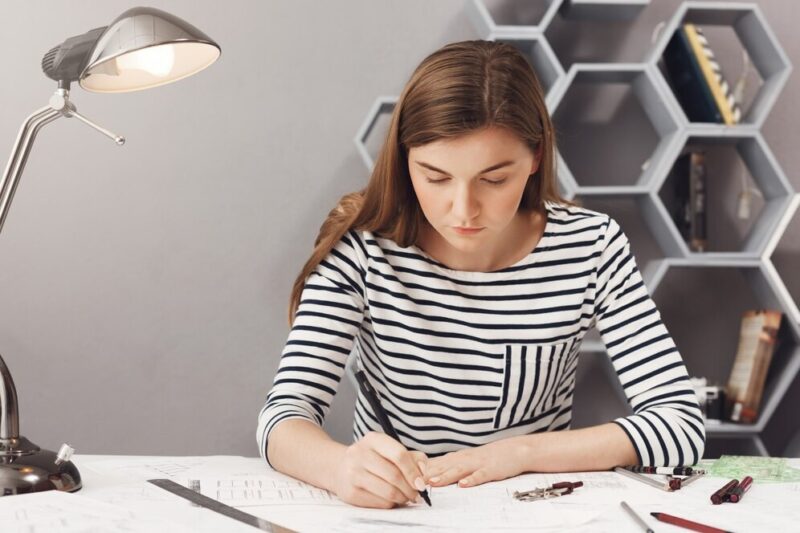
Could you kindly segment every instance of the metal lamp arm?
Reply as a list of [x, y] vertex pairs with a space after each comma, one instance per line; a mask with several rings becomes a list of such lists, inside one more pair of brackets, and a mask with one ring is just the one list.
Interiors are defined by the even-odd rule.
[[[119, 145], [124, 144], [125, 139], [101, 127], [77, 112], [74, 105], [69, 100], [68, 90], [59, 87], [51, 98], [49, 105], [34, 112], [26, 120], [20, 129], [0, 183], [0, 233], [2, 231], [12, 200], [32, 147], [36, 136], [41, 128], [63, 116], [76, 118], [114, 140]], [[19, 437], [19, 412], [15, 384], [8, 369], [0, 355], [0, 439], [15, 439]]]
[[22, 125], [14, 145], [11, 156], [6, 166], [0, 186], [0, 231], [2, 231], [14, 194], [35, 138], [39, 130], [45, 125], [55, 120], [61, 116], [60, 112], [47, 106], [31, 114]]

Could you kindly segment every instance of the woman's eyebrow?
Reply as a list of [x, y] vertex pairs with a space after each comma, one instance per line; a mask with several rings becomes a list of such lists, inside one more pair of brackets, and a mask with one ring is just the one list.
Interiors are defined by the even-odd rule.
[[[498, 163], [490, 166], [484, 169], [477, 174], [478, 175], [482, 174], [505, 167], [513, 164], [515, 161], [507, 160]], [[415, 161], [416, 164], [430, 170], [447, 176], [451, 176], [449, 173], [430, 164], [420, 161]]]

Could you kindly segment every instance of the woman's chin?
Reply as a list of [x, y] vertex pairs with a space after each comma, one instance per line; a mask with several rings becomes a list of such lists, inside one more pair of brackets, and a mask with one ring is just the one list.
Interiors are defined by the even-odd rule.
[[485, 240], [474, 235], [470, 236], [454, 235], [452, 236], [448, 236], [447, 240], [451, 247], [459, 252], [468, 253], [476, 253], [485, 248]]

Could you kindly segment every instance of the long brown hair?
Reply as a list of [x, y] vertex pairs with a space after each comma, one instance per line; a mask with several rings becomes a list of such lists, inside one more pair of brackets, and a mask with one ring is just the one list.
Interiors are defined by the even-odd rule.
[[490, 126], [504, 127], [513, 132], [541, 158], [537, 172], [528, 180], [519, 206], [520, 210], [541, 210], [545, 201], [568, 203], [558, 194], [555, 169], [555, 142], [551, 120], [547, 111], [543, 91], [530, 65], [523, 55], [511, 45], [490, 41], [466, 41], [447, 45], [427, 57], [417, 68], [406, 85], [394, 109], [386, 139], [365, 189], [345, 195], [324, 221], [315, 242], [315, 248], [294, 283], [290, 299], [289, 321], [292, 325], [306, 280], [348, 230], [369, 231], [405, 247], [415, 244], [425, 220], [412, 186], [408, 169], [407, 155], [409, 149], [445, 138], [452, 138]]

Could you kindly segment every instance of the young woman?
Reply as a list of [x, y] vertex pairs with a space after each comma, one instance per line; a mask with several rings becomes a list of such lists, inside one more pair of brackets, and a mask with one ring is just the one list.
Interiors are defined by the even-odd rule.
[[[390, 507], [418, 499], [417, 489], [454, 483], [467, 487], [528, 472], [605, 470], [618, 465], [690, 465], [702, 458], [705, 437], [703, 421], [682, 360], [643, 283], [624, 233], [611, 217], [572, 205], [559, 197], [556, 185], [553, 129], [539, 83], [525, 58], [510, 45], [481, 41], [450, 44], [426, 58], [415, 71], [396, 104], [387, 138], [365, 190], [345, 196], [324, 222], [313, 253], [295, 282], [290, 305], [291, 329], [272, 388], [259, 416], [258, 439], [261, 453], [275, 469], [336, 493], [342, 500], [359, 506]], [[596, 326], [635, 414], [590, 428], [570, 431], [571, 409], [580, 344], [587, 331]], [[353, 445], [335, 443], [321, 428], [352, 350], [401, 438], [399, 442], [385, 435], [363, 394], [357, 398]]]

